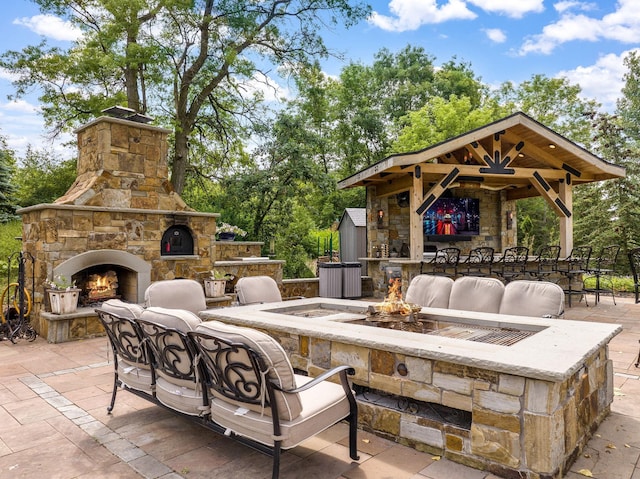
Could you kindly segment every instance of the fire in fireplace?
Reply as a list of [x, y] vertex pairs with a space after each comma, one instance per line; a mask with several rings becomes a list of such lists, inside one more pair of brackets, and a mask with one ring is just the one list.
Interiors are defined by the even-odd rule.
[[128, 299], [128, 295], [126, 289], [126, 285], [129, 281], [130, 272], [123, 268], [112, 265], [101, 265], [85, 269], [73, 275], [77, 287], [81, 289], [79, 301], [80, 305], [85, 306], [92, 306], [110, 299]]

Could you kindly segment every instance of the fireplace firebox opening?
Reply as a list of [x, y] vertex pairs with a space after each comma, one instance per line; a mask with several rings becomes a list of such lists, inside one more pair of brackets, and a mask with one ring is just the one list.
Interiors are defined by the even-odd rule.
[[93, 266], [84, 269], [74, 274], [72, 278], [75, 282], [76, 286], [81, 289], [79, 300], [80, 306], [93, 306], [110, 299], [120, 299], [131, 302], [137, 301], [137, 273], [127, 268], [115, 265], [106, 264]]

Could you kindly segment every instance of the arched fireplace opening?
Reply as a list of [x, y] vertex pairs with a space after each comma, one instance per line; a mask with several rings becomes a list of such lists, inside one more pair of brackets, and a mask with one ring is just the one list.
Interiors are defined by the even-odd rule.
[[[75, 280], [77, 286], [82, 289], [80, 296], [80, 305], [87, 305], [114, 297], [116, 297], [128, 302], [140, 303], [144, 301], [144, 292], [150, 284], [151, 265], [145, 261], [130, 253], [118, 250], [94, 250], [79, 254], [62, 263], [54, 269], [52, 277], [59, 275]], [[99, 281], [98, 276], [105, 277]]]

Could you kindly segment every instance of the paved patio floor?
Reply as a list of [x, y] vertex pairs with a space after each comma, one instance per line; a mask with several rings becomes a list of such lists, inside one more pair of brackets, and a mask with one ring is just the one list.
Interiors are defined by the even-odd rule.
[[[50, 479], [129, 478], [197, 479], [202, 478], [270, 478], [271, 459], [223, 436], [211, 432], [127, 392], [120, 392], [112, 415], [107, 415], [106, 408], [110, 398], [113, 376], [106, 337], [61, 344], [49, 344], [39, 337], [33, 344], [23, 340], [14, 345], [7, 341], [0, 342], [0, 478]], [[634, 367], [640, 336], [640, 307], [628, 298], [616, 298], [617, 306], [607, 296], [594, 308], [591, 295], [589, 308], [582, 302], [567, 310], [566, 319], [619, 323], [625, 330], [610, 343], [610, 355], [614, 362], [615, 394], [612, 410], [565, 477], [572, 479], [591, 477], [602, 479], [640, 479], [640, 370]], [[282, 479], [497, 479], [495, 475], [473, 469], [360, 432], [358, 446], [361, 458], [357, 463], [350, 460], [346, 446], [347, 428], [341, 423], [282, 456]]]

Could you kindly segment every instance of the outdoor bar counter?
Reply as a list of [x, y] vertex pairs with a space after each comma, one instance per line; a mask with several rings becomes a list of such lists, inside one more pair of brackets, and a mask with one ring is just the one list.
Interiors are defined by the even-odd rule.
[[[458, 462], [507, 477], [520, 477], [532, 479], [561, 478], [609, 410], [613, 397], [613, 371], [607, 344], [622, 330], [619, 325], [480, 313], [423, 307], [416, 317], [433, 328], [427, 334], [368, 326], [367, 311], [372, 302], [325, 298], [310, 298], [283, 302], [214, 309], [200, 313], [204, 320], [217, 320], [262, 330], [277, 338], [289, 355], [294, 368], [314, 376], [333, 366], [345, 364], [355, 368], [353, 383], [358, 395], [360, 427], [422, 451], [441, 455]], [[513, 337], [508, 345], [460, 338], [502, 336]]]

